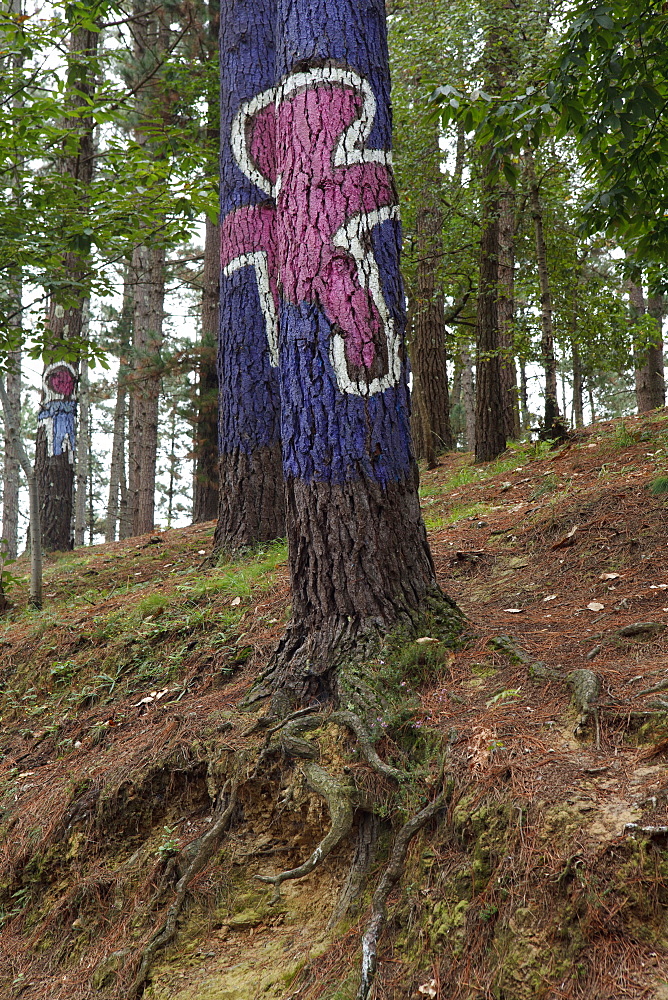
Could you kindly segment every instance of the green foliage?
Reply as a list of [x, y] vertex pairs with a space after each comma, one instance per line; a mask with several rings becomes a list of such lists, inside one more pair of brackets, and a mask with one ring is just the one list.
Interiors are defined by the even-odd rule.
[[668, 476], [660, 476], [653, 480], [650, 486], [650, 491], [652, 496], [663, 496], [668, 494]]

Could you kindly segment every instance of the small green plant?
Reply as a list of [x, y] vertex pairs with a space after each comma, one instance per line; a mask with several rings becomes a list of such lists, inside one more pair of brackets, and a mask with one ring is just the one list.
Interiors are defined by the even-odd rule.
[[74, 675], [80, 668], [79, 664], [72, 660], [58, 661], [53, 663], [50, 670], [50, 674], [56, 684], [68, 684], [72, 679]]
[[668, 476], [660, 476], [654, 479], [650, 485], [650, 492], [652, 496], [662, 496], [668, 494]]
[[498, 913], [498, 906], [491, 904], [482, 908], [479, 915], [480, 919], [484, 922], [488, 922], [492, 920]]
[[159, 856], [161, 860], [165, 860], [178, 854], [180, 849], [178, 840], [172, 836], [174, 828], [168, 826], [164, 826], [163, 831], [165, 838], [157, 848], [155, 853]]
[[488, 708], [497, 706], [518, 697], [520, 695], [521, 689], [507, 689], [500, 692], [495, 695], [486, 702], [486, 707]]
[[13, 574], [7, 567], [14, 564], [16, 561], [8, 556], [8, 545], [6, 539], [2, 538], [0, 541], [0, 594], [6, 598], [8, 590], [19, 582], [20, 578]]
[[616, 429], [613, 440], [615, 447], [621, 449], [629, 447], [636, 443], [634, 437], [628, 429], [623, 421]]

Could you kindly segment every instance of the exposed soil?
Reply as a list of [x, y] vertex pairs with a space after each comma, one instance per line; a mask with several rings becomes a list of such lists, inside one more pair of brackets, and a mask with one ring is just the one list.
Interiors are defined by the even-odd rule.
[[[390, 919], [380, 945], [377, 1000], [427, 996], [454, 999], [668, 998], [668, 494], [652, 496], [651, 483], [668, 473], [668, 411], [646, 417], [596, 426], [557, 449], [523, 444], [490, 465], [473, 466], [469, 455], [444, 456], [435, 470], [422, 472], [423, 507], [440, 582], [468, 616], [473, 638], [467, 647], [451, 651], [438, 642], [408, 643], [372, 665], [382, 683], [407, 693], [404, 712], [391, 700], [375, 726], [376, 749], [383, 759], [413, 776], [399, 787], [374, 772], [346, 727], [327, 721], [306, 736], [330, 776], [354, 784], [357, 804], [352, 832], [310, 876], [283, 884], [279, 902], [254, 875], [274, 874], [301, 864], [322, 840], [330, 821], [326, 803], [307, 785], [303, 761], [278, 750], [261, 757], [268, 733], [241, 705], [290, 618], [285, 549], [278, 545], [211, 569], [212, 524], [81, 550], [48, 560], [43, 613], [25, 612], [25, 582], [8, 592], [14, 606], [0, 632], [0, 921], [0, 998], [127, 998], [142, 950], [168, 913], [189, 849], [219, 817], [233, 780], [239, 788], [231, 824], [211, 860], [192, 881], [174, 940], [154, 959], [143, 996], [164, 1000], [354, 1000], [359, 980], [361, 938], [394, 835], [405, 819], [437, 794], [445, 770], [451, 784], [450, 806], [412, 842], [402, 886], [390, 897]], [[345, 917], [336, 906], [352, 867], [361, 877]]]

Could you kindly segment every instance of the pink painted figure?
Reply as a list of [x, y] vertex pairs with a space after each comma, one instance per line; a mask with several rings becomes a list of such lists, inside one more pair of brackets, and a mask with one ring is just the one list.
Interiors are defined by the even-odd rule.
[[[272, 363], [278, 363], [278, 285], [286, 302], [319, 304], [335, 330], [331, 359], [342, 391], [362, 393], [353, 371], [367, 370], [365, 392], [381, 391], [399, 379], [398, 345], [394, 325], [383, 296], [378, 266], [372, 250], [371, 229], [380, 223], [397, 217], [396, 196], [388, 152], [365, 148], [376, 115], [376, 102], [369, 83], [352, 71], [335, 67], [321, 67], [290, 75], [278, 87], [253, 99], [242, 108], [233, 125], [231, 144], [241, 170], [276, 203], [240, 208], [229, 214], [222, 225], [222, 264], [225, 275], [247, 265], [254, 266], [266, 324]], [[274, 213], [278, 213], [279, 225], [275, 227]]]
[[47, 381], [50, 389], [55, 393], [64, 397], [68, 397], [72, 396], [76, 387], [76, 379], [69, 367], [63, 365], [54, 368], [48, 377]]

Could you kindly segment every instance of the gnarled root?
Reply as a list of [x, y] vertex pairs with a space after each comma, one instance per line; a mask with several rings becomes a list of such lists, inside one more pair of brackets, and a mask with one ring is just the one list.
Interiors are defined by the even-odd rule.
[[354, 733], [357, 738], [361, 752], [368, 764], [378, 773], [384, 777], [399, 781], [408, 777], [406, 773], [385, 763], [376, 752], [373, 746], [371, 737], [360, 717], [352, 711], [334, 711], [330, 717], [330, 721], [336, 722], [346, 726]]
[[422, 810], [406, 822], [399, 832], [395, 840], [390, 859], [379, 885], [373, 896], [371, 917], [362, 941], [362, 961], [361, 980], [356, 1000], [369, 1000], [377, 965], [377, 945], [387, 918], [387, 900], [391, 891], [403, 875], [407, 851], [412, 839], [445, 805], [450, 792], [446, 790]]
[[171, 942], [177, 932], [177, 922], [183, 908], [189, 887], [196, 875], [200, 873], [211, 858], [230, 823], [236, 805], [238, 784], [234, 783], [231, 788], [227, 805], [222, 813], [207, 832], [196, 843], [195, 853], [191, 855], [188, 866], [176, 886], [176, 897], [162, 925], [153, 935], [143, 951], [138, 971], [130, 991], [131, 998], [141, 996], [147, 979], [151, 963], [156, 952]]
[[257, 879], [275, 887], [272, 903], [280, 897], [280, 887], [283, 882], [302, 878], [312, 872], [348, 834], [352, 828], [354, 809], [354, 789], [348, 784], [337, 780], [315, 762], [309, 761], [302, 766], [310, 788], [326, 800], [331, 815], [331, 827], [327, 834], [306, 861], [296, 868], [274, 875], [255, 875]]

